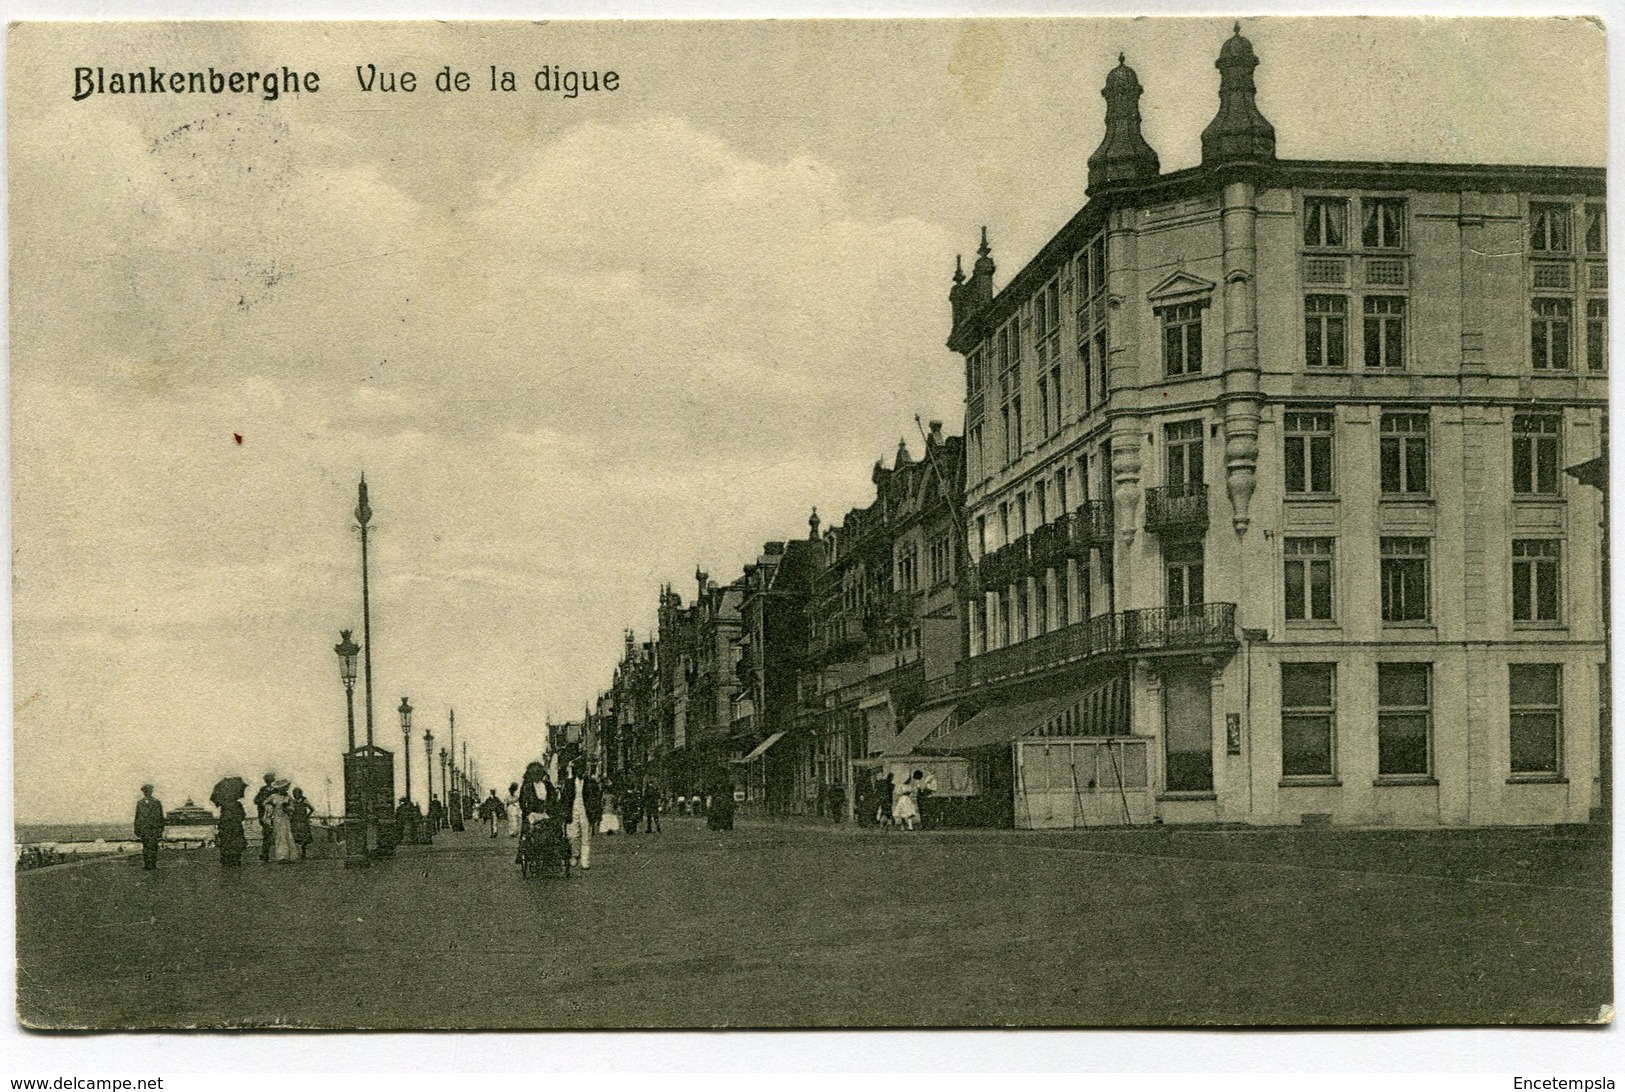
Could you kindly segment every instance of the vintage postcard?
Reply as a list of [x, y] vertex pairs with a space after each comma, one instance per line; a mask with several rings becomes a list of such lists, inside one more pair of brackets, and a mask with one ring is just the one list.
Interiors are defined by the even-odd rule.
[[1609, 259], [1603, 26], [1591, 19], [1240, 18], [428, 23], [22, 22], [9, 28], [7, 97], [14, 602], [17, 1017], [27, 1029], [603, 1029], [1567, 1024], [1613, 1020], [1608, 502]]

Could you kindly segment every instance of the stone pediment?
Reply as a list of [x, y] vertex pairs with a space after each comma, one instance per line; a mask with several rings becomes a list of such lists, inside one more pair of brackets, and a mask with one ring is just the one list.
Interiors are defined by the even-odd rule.
[[1176, 271], [1154, 286], [1147, 294], [1147, 299], [1156, 307], [1192, 302], [1208, 302], [1217, 284], [1182, 269]]

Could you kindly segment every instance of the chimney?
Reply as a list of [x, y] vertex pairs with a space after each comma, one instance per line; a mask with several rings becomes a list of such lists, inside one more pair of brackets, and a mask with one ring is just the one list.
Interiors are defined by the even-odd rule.
[[1274, 128], [1257, 109], [1253, 71], [1260, 63], [1249, 40], [1242, 35], [1237, 21], [1232, 37], [1225, 42], [1215, 63], [1221, 74], [1219, 111], [1202, 133], [1202, 166], [1209, 167], [1235, 162], [1273, 162], [1276, 157]]
[[1134, 70], [1127, 66], [1124, 54], [1120, 53], [1118, 66], [1109, 73], [1101, 93], [1107, 103], [1105, 133], [1102, 142], [1088, 160], [1088, 190], [1092, 192], [1102, 186], [1157, 177], [1160, 170], [1159, 157], [1143, 138], [1138, 103], [1143, 91]]

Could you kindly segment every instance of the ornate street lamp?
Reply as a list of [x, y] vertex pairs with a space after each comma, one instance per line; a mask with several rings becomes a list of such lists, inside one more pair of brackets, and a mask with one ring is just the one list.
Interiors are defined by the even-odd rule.
[[412, 802], [410, 763], [411, 724], [412, 708], [407, 697], [403, 696], [398, 711], [400, 716], [403, 738], [403, 745], [402, 752], [405, 765], [405, 795], [408, 803]]
[[[433, 749], [434, 737], [431, 729], [426, 729], [422, 737], [425, 753], [425, 767], [428, 783], [427, 797], [431, 805], [434, 799], [433, 788], [434, 758]], [[442, 784], [442, 796], [445, 788]], [[426, 803], [426, 813], [429, 808]]]
[[351, 639], [352, 630], [341, 630], [341, 642], [333, 647], [341, 662], [341, 680], [344, 686], [347, 700], [348, 750], [355, 751], [355, 723], [353, 701], [353, 693], [357, 675], [356, 664], [357, 657], [361, 650]]

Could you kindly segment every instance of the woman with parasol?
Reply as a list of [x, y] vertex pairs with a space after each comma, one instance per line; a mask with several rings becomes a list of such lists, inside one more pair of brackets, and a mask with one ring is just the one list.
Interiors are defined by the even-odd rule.
[[211, 792], [210, 800], [220, 809], [217, 824], [217, 845], [223, 867], [239, 867], [246, 848], [246, 840], [243, 829], [246, 814], [242, 799], [246, 789], [246, 782], [240, 777], [230, 776], [220, 780]]

